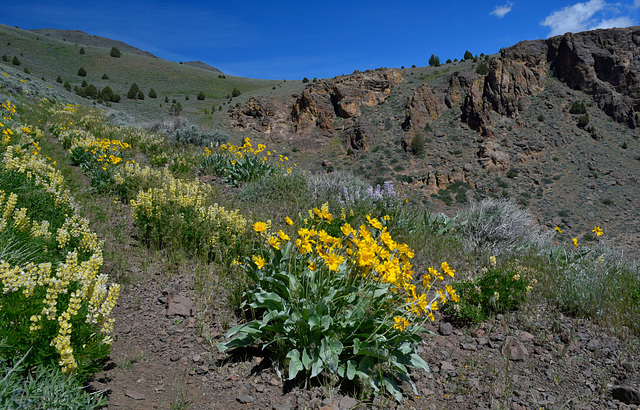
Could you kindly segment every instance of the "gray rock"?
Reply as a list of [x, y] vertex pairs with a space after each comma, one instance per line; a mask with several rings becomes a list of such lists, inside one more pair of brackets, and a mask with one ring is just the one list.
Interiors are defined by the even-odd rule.
[[289, 401], [285, 401], [284, 403], [277, 403], [272, 406], [273, 410], [289, 410], [291, 409], [291, 405]]
[[357, 406], [359, 402], [355, 399], [351, 397], [347, 396], [344, 397], [343, 396], [339, 403], [339, 407], [341, 410], [345, 410], [353, 408]]
[[525, 360], [530, 356], [525, 346], [517, 339], [510, 336], [506, 338], [506, 339], [501, 351], [503, 355], [513, 361], [520, 361]]
[[527, 342], [531, 342], [534, 340], [534, 336], [530, 333], [525, 331], [523, 331], [518, 336], [521, 341], [527, 343]]
[[439, 333], [444, 336], [449, 336], [453, 333], [453, 329], [451, 324], [447, 322], [440, 322], [439, 327]]
[[170, 294], [167, 300], [167, 310], [166, 317], [172, 317], [177, 315], [184, 317], [190, 317], [194, 315], [195, 311], [195, 304], [188, 298], [180, 295]]
[[613, 398], [620, 401], [626, 404], [631, 404], [640, 405], [640, 392], [628, 386], [617, 386], [612, 389], [612, 394]]
[[245, 394], [241, 394], [236, 397], [236, 399], [237, 401], [242, 404], [248, 404], [253, 402], [254, 400], [254, 399], [251, 395]]
[[441, 364], [441, 369], [440, 367], [441, 372], [450, 372], [455, 370], [454, 366], [449, 362], [447, 361], [442, 361]]
[[142, 393], [132, 390], [126, 390], [125, 392], [125, 396], [132, 398], [134, 400], [145, 400], [146, 398]]
[[586, 346], [587, 350], [592, 351], [592, 352], [598, 350], [602, 349], [603, 346], [601, 342], [597, 339], [591, 339], [587, 344]]

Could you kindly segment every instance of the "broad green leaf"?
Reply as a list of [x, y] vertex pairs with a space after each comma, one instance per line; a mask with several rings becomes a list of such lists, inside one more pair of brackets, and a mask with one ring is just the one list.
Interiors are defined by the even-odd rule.
[[251, 346], [255, 340], [259, 338], [258, 336], [244, 333], [240, 333], [228, 342], [223, 343], [219, 343], [217, 346], [220, 351], [224, 351], [230, 348]]
[[345, 366], [343, 363], [338, 366], [337, 373], [339, 377], [344, 377], [345, 375]]
[[295, 378], [299, 371], [303, 370], [303, 365], [300, 359], [300, 354], [297, 349], [293, 349], [288, 353], [286, 357], [290, 359], [289, 366], [289, 372], [288, 379], [290, 380]]
[[311, 368], [312, 360], [310, 356], [308, 355], [306, 347], [305, 349], [303, 349], [302, 357], [302, 361], [303, 365], [306, 370], [310, 370]]
[[414, 353], [412, 354], [411, 355], [411, 361], [412, 365], [416, 368], [422, 369], [428, 372], [430, 371], [429, 366], [426, 361], [423, 360], [418, 354]]
[[327, 368], [330, 372], [335, 373], [337, 369], [339, 362], [339, 356], [342, 351], [343, 346], [341, 342], [334, 337], [330, 339], [326, 337], [322, 339], [319, 353], [320, 357], [325, 364]]
[[331, 316], [327, 315], [326, 315], [322, 317], [322, 319], [321, 324], [323, 328], [323, 332], [324, 331], [328, 330], [331, 326], [333, 322], [333, 318]]
[[388, 392], [393, 395], [395, 399], [399, 402], [401, 401], [402, 397], [402, 395], [397, 385], [394, 380], [387, 377], [384, 377], [382, 381], [383, 385]]
[[318, 353], [318, 347], [316, 347], [313, 352], [311, 375], [310, 375], [312, 378], [318, 375], [322, 370], [324, 366], [324, 364]]
[[312, 330], [316, 327], [319, 327], [320, 325], [320, 318], [317, 314], [313, 313], [309, 318], [308, 323], [309, 325], [309, 329]]
[[230, 329], [224, 337], [229, 338], [240, 332], [247, 333], [259, 333], [260, 331], [258, 328], [258, 322], [254, 320], [249, 322], [238, 325]]
[[347, 363], [347, 371], [346, 375], [349, 380], [353, 380], [356, 374], [357, 369], [355, 361], [351, 360], [350, 359]]

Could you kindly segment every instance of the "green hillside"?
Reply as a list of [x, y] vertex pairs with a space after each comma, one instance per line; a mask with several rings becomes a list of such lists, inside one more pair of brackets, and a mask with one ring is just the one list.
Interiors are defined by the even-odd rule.
[[[167, 115], [172, 100], [179, 102], [187, 113], [204, 116], [205, 111], [210, 112], [213, 106], [219, 106], [229, 101], [234, 89], [244, 93], [273, 86], [279, 81], [242, 78], [222, 74], [184, 64], [122, 51], [119, 58], [110, 57], [111, 48], [77, 44], [0, 24], [0, 55], [7, 56], [8, 61], [2, 60], [2, 64], [11, 65], [14, 57], [18, 58], [20, 65], [16, 67], [22, 70], [27, 69], [33, 78], [43, 78], [61, 89], [63, 85], [55, 82], [58, 76], [71, 85], [71, 89], [82, 84], [83, 80], [99, 89], [108, 86], [122, 97], [116, 108], [142, 118], [160, 118]], [[126, 95], [133, 82], [137, 84], [145, 95], [145, 100], [127, 100]], [[155, 89], [158, 98], [149, 98], [149, 89]], [[86, 77], [79, 76], [77, 71], [83, 67], [87, 73]], [[205, 99], [199, 101], [196, 97], [199, 92], [204, 93]], [[165, 104], [165, 97], [169, 98], [170, 104]], [[79, 51], [84, 48], [84, 55]], [[105, 73], [108, 79], [103, 79]]]

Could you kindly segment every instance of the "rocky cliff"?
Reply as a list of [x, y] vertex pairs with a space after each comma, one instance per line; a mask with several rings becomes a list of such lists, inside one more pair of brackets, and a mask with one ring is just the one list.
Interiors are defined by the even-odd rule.
[[573, 89], [583, 91], [591, 97], [600, 109], [616, 121], [635, 129], [639, 125], [640, 95], [640, 85], [637, 77], [640, 72], [640, 54], [637, 49], [640, 44], [640, 26], [619, 29], [597, 30], [579, 33], [569, 33], [544, 40], [524, 41], [501, 51], [499, 56], [491, 60], [488, 73], [481, 82], [477, 81], [472, 84], [463, 104], [463, 119], [473, 128], [485, 135], [492, 135], [490, 111], [509, 117], [517, 117], [522, 97], [538, 94], [544, 87], [547, 74], [555, 77]]

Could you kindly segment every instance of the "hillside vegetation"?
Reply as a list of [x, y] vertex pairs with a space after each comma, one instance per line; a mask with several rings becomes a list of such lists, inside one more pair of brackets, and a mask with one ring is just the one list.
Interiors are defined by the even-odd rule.
[[[355, 124], [354, 138], [331, 135], [299, 145], [272, 133], [273, 141], [260, 141], [240, 134], [254, 132], [253, 115], [228, 112], [239, 127], [225, 131], [192, 127], [180, 116], [167, 116], [146, 128], [109, 121], [136, 104], [135, 116], [155, 109], [148, 98], [99, 107], [49, 81], [33, 50], [45, 41], [6, 27], [10, 45], [22, 63], [0, 65], [0, 272], [2, 292], [0, 307], [0, 403], [5, 407], [53, 408], [63, 402], [77, 408], [108, 406], [199, 408], [215, 403], [231, 408], [249, 405], [313, 408], [324, 406], [388, 408], [538, 406], [634, 403], [640, 383], [637, 360], [640, 332], [640, 267], [611, 242], [608, 221], [597, 221], [586, 228], [562, 222], [549, 229], [526, 209], [498, 194], [458, 199], [472, 186], [450, 183], [436, 194], [459, 202], [459, 212], [439, 213], [409, 178], [391, 178], [374, 183], [389, 156], [403, 155], [415, 164], [428, 157], [436, 173], [439, 165], [436, 155], [403, 151], [401, 141], [379, 140], [358, 146], [367, 124]], [[124, 53], [117, 59], [101, 48], [92, 65], [83, 63], [88, 74], [121, 61], [132, 69], [129, 79], [141, 85], [164, 67], [186, 87], [189, 73], [209, 72], [179, 65]], [[373, 117], [402, 108], [403, 94], [411, 92], [399, 86], [377, 104], [357, 108]], [[258, 90], [235, 109], [251, 106], [257, 114], [268, 95], [277, 106], [286, 93], [274, 85]], [[361, 178], [347, 169], [348, 161], [372, 161], [369, 179]], [[273, 83], [230, 78], [231, 84], [246, 91]], [[409, 71], [426, 83], [436, 71], [416, 68]], [[92, 47], [74, 55], [75, 45], [61, 45], [73, 58], [91, 56]], [[330, 172], [310, 172], [321, 158], [334, 168]], [[428, 126], [445, 128], [451, 111]], [[439, 157], [443, 163], [461, 155], [443, 150]], [[134, 76], [136, 63], [155, 69]], [[336, 81], [367, 82], [366, 74]], [[335, 86], [316, 81], [317, 88], [331, 93]], [[352, 152], [330, 157], [348, 142]], [[472, 142], [472, 131], [466, 128], [457, 135]], [[160, 94], [165, 83], [158, 77], [152, 84]], [[403, 126], [393, 123], [384, 138]], [[227, 84], [216, 75], [212, 87]], [[337, 114], [329, 123], [348, 122]], [[357, 106], [344, 101], [343, 113]], [[32, 75], [19, 68], [28, 61]]]

